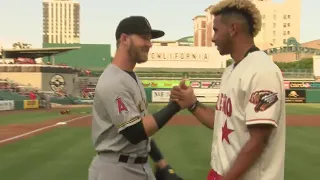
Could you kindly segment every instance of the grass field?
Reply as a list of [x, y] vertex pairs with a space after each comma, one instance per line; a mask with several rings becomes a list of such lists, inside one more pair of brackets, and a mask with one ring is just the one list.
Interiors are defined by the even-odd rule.
[[[0, 179], [7, 180], [86, 180], [88, 167], [94, 154], [90, 139], [90, 128], [87, 126], [58, 126], [49, 130], [39, 134], [3, 145], [0, 144]], [[205, 180], [210, 167], [209, 163], [210, 161], [211, 141], [212, 131], [202, 126], [167, 126], [156, 134], [155, 138], [168, 161], [185, 180]], [[303, 179], [312, 180], [318, 180], [320, 165], [320, 127], [303, 127], [295, 126], [293, 127], [287, 127], [286, 158], [286, 180], [299, 180]], [[0, 127], [15, 124], [29, 124], [40, 123], [62, 117], [56, 111], [51, 112], [37, 111], [31, 111], [3, 114], [1, 114]], [[320, 115], [320, 104], [297, 104], [295, 105], [287, 105], [287, 112], [288, 116], [304, 115]], [[88, 115], [81, 112], [91, 111], [90, 108], [72, 109], [73, 115]], [[162, 105], [154, 105], [149, 105], [149, 111], [153, 112], [162, 107]], [[181, 112], [182, 115], [188, 112]]]

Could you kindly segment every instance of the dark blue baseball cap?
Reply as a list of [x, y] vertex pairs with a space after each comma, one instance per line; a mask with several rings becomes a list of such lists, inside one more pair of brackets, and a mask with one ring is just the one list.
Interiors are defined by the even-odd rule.
[[131, 34], [144, 35], [151, 34], [152, 39], [163, 37], [165, 34], [163, 31], [159, 30], [152, 29], [150, 24], [148, 20], [145, 17], [141, 16], [130, 16], [120, 21], [120, 22], [116, 30], [115, 36], [117, 41], [119, 39], [122, 33], [130, 35]]

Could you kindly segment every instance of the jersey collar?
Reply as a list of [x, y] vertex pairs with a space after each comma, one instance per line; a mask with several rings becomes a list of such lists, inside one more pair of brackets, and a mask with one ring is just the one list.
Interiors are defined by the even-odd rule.
[[[248, 49], [248, 50], [244, 55], [243, 59], [248, 56], [248, 54], [252, 53], [253, 52], [261, 50], [260, 49], [254, 45], [252, 47]], [[238, 63], [234, 63], [233, 66], [233, 70], [239, 63], [243, 60], [239, 61]]]

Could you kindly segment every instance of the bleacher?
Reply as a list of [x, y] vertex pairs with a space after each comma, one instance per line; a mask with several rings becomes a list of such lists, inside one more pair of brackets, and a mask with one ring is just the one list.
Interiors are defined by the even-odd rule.
[[29, 92], [35, 90], [37, 89], [35, 89], [30, 86], [26, 86], [21, 84], [18, 84], [8, 79], [0, 79], [0, 99], [9, 100], [27, 100], [29, 97]]
[[310, 81], [315, 80], [315, 77], [312, 69], [284, 69], [283, 71], [284, 79], [287, 80], [308, 80]]
[[0, 99], [3, 100], [12, 100], [21, 101], [29, 99], [29, 98], [25, 96], [21, 96], [20, 94], [14, 92], [2, 90], [0, 90]]

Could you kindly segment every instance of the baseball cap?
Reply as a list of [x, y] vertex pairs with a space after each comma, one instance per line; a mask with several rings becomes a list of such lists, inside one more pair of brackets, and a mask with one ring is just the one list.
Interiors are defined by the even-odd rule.
[[151, 34], [153, 40], [154, 39], [159, 38], [165, 35], [164, 31], [152, 29], [150, 24], [148, 20], [145, 17], [141, 16], [130, 16], [120, 21], [120, 22], [116, 30], [115, 36], [117, 40], [118, 39], [119, 39], [122, 33], [127, 34], [136, 34], [140, 35]]

